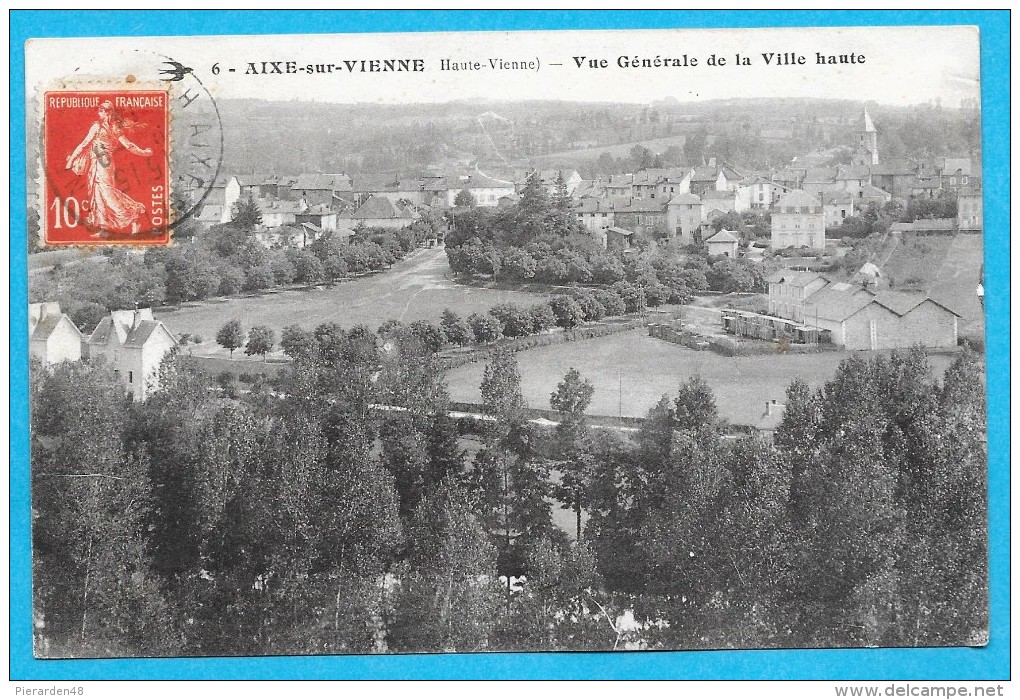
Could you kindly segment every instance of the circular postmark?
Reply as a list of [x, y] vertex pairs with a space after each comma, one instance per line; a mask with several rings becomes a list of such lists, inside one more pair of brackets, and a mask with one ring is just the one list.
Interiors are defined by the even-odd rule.
[[43, 89], [39, 123], [40, 203], [40, 233], [43, 245], [167, 245], [175, 229], [198, 215], [217, 189], [224, 149], [222, 122], [214, 97], [190, 67], [168, 56], [136, 51], [111, 64], [85, 66], [68, 72], [70, 76]]

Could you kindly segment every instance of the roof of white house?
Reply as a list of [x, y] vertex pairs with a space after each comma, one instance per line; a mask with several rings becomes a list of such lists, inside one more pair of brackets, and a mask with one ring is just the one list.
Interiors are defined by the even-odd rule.
[[80, 338], [84, 336], [66, 314], [59, 313], [44, 316], [36, 323], [31, 335], [31, 340], [36, 341], [46, 341], [62, 323], [66, 323]]
[[176, 340], [173, 335], [165, 326], [162, 322], [151, 320], [142, 320], [131, 331], [124, 343], [124, 347], [129, 347], [138, 348], [143, 347], [156, 332], [161, 329], [169, 336], [172, 341], [176, 343]]
[[778, 202], [778, 207], [800, 207], [804, 206], [811, 207], [819, 207], [820, 203], [815, 197], [803, 190], [793, 190], [783, 195]]
[[411, 214], [403, 210], [400, 206], [393, 203], [388, 199], [382, 196], [372, 195], [352, 216], [352, 218], [361, 219], [405, 219], [412, 218]]
[[690, 193], [683, 193], [677, 195], [670, 200], [669, 204], [692, 205], [700, 205], [703, 201], [697, 196]]
[[780, 269], [770, 274], [766, 279], [767, 282], [782, 283], [789, 284], [795, 286], [804, 286], [818, 278], [828, 281], [826, 276], [814, 271], [799, 271], [788, 269]]
[[705, 240], [705, 243], [735, 243], [739, 242], [739, 237], [735, 235], [735, 233], [726, 229], [721, 229], [709, 238]]

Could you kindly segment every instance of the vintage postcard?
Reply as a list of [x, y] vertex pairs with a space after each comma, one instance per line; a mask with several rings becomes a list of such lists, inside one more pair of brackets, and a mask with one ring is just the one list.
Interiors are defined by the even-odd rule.
[[37, 659], [426, 653], [984, 646], [989, 643], [989, 613], [982, 116], [978, 28], [970, 26], [127, 37], [38, 39], [25, 46], [34, 655]]

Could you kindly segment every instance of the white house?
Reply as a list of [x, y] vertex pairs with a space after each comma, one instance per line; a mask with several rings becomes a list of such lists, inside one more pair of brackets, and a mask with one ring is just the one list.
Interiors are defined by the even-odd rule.
[[670, 237], [678, 237], [684, 245], [694, 243], [696, 234], [702, 224], [704, 210], [704, 206], [700, 198], [690, 193], [681, 193], [670, 199], [667, 208], [667, 221]]
[[159, 385], [159, 366], [167, 354], [177, 347], [178, 341], [162, 322], [154, 319], [151, 308], [131, 310], [116, 310], [101, 321], [88, 339], [88, 356], [93, 359], [101, 359], [110, 364], [127, 391], [135, 401], [144, 401]]
[[739, 244], [739, 238], [735, 232], [721, 229], [712, 236], [705, 240], [709, 255], [716, 256], [720, 255], [732, 258], [736, 258]]
[[825, 240], [825, 217], [821, 203], [813, 196], [803, 190], [793, 190], [782, 197], [773, 211], [771, 222], [771, 237], [770, 246], [773, 250], [791, 247], [805, 247], [817, 250], [824, 250]]
[[61, 312], [59, 303], [55, 302], [29, 304], [29, 355], [48, 365], [68, 361], [77, 361], [81, 359], [84, 336], [67, 315]]

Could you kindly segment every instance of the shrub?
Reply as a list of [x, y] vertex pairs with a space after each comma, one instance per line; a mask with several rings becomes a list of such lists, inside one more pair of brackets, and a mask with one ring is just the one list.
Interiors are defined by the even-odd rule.
[[646, 284], [641, 287], [646, 299], [647, 306], [654, 308], [670, 301], [672, 294], [671, 289], [662, 284], [657, 282], [656, 283]]

